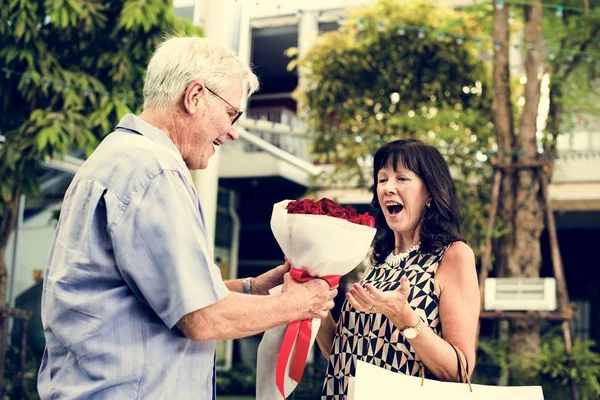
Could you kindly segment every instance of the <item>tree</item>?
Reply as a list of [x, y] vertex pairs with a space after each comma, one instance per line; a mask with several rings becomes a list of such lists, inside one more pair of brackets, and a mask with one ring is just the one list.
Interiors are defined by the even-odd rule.
[[37, 178], [40, 172], [40, 161], [74, 151], [89, 153], [104, 135], [110, 132], [124, 113], [140, 109], [145, 66], [156, 44], [165, 34], [186, 33], [202, 33], [188, 22], [178, 19], [169, 0], [128, 0], [122, 1], [70, 0], [8, 0], [0, 9], [0, 86], [0, 132], [5, 139], [4, 143], [0, 142], [0, 275], [0, 307], [6, 303], [7, 270], [5, 260], [7, 242], [15, 225], [20, 194], [34, 194], [38, 186]]
[[[498, 271], [501, 276], [520, 277], [539, 277], [541, 262], [540, 236], [544, 228], [544, 207], [540, 194], [541, 174], [548, 173], [540, 168], [514, 168], [516, 165], [533, 164], [543, 160], [551, 162], [556, 154], [556, 142], [559, 135], [568, 130], [568, 122], [576, 115], [563, 112], [573, 111], [574, 101], [570, 100], [564, 89], [573, 87], [573, 81], [582, 75], [592, 77], [597, 66], [591, 63], [586, 66], [584, 50], [599, 43], [600, 20], [597, 15], [554, 15], [549, 11], [544, 14], [541, 1], [535, 0], [523, 6], [522, 13], [524, 20], [523, 47], [526, 82], [523, 88], [514, 85], [509, 71], [509, 48], [511, 43], [511, 26], [509, 22], [509, 9], [506, 4], [496, 1], [493, 16], [493, 35], [495, 51], [493, 64], [494, 90], [493, 111], [498, 153], [497, 161], [501, 165], [513, 168], [503, 169], [498, 215], [506, 233], [497, 239], [494, 251]], [[539, 323], [533, 320], [512, 320], [510, 324], [510, 352], [513, 357], [531, 357], [533, 366], [539, 365], [540, 333]], [[550, 74], [549, 94], [550, 106], [544, 141], [539, 138], [538, 110], [541, 93], [541, 71]], [[527, 382], [536, 382], [538, 369], [534, 367], [512, 372], [511, 377], [521, 376]], [[514, 107], [513, 93], [522, 91], [523, 107]], [[576, 90], [578, 97], [582, 97], [582, 90]], [[518, 15], [521, 9], [515, 9], [513, 15]], [[542, 32], [546, 32], [546, 41]]]
[[596, 49], [600, 48], [600, 13], [596, 10], [589, 12], [576, 8], [581, 6], [581, 2], [567, 1], [563, 10], [557, 11], [553, 9], [544, 9], [542, 25], [544, 32], [549, 32], [546, 36], [549, 48], [546, 59], [545, 71], [549, 76], [549, 108], [544, 140], [543, 144], [544, 152], [554, 159], [556, 155], [556, 149], [557, 140], [560, 134], [567, 134], [574, 128], [574, 120], [586, 115], [596, 115], [600, 109], [598, 99], [600, 95], [597, 78], [600, 74], [600, 64], [597, 59], [598, 55]]
[[318, 162], [336, 164], [336, 170], [328, 184], [355, 182], [357, 186], [367, 187], [372, 183], [365, 168], [378, 147], [391, 140], [410, 137], [419, 138], [437, 146], [447, 158], [456, 179], [459, 197], [464, 210], [463, 231], [477, 252], [487, 216], [491, 169], [485, 161], [492, 150], [491, 99], [488, 89], [489, 74], [484, 63], [478, 57], [476, 43], [464, 38], [480, 34], [478, 21], [469, 16], [427, 1], [401, 3], [393, 0], [384, 0], [371, 5], [349, 11], [349, 17], [338, 30], [322, 35], [316, 45], [298, 64], [306, 69], [307, 87], [300, 95], [308, 110], [308, 117], [314, 145], [313, 153]]
[[[507, 6], [496, 10], [494, 17], [494, 40], [502, 43], [494, 54], [494, 123], [499, 152], [498, 161], [502, 164], [509, 164], [511, 159], [515, 162], [532, 162], [537, 159], [536, 130], [536, 119], [540, 96], [540, 80], [537, 75], [540, 67], [540, 52], [528, 48], [525, 64], [527, 79], [525, 91], [525, 98], [520, 125], [519, 136], [515, 134], [511, 96], [508, 51], [510, 44]], [[505, 170], [500, 189], [499, 216], [509, 233], [498, 239], [499, 245], [496, 249], [496, 259], [501, 275], [538, 277], [541, 264], [541, 254], [539, 238], [543, 228], [543, 207], [539, 199], [540, 182], [534, 169]], [[539, 352], [539, 323], [531, 320], [513, 320], [511, 324], [511, 352], [515, 354], [526, 354]], [[537, 4], [528, 8], [525, 41], [541, 49], [541, 1]], [[529, 378], [534, 378], [536, 374], [531, 374]]]

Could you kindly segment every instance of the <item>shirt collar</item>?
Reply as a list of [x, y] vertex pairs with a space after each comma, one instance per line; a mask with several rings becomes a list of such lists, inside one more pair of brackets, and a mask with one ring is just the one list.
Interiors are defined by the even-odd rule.
[[175, 145], [167, 135], [165, 132], [151, 125], [136, 115], [130, 114], [126, 114], [122, 118], [117, 126], [117, 129], [122, 128], [120, 129], [128, 130], [146, 137], [163, 146], [171, 150], [176, 152], [181, 159], [181, 154]]

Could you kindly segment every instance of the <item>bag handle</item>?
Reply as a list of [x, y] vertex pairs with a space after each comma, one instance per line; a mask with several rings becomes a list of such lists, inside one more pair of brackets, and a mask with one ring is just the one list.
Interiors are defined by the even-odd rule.
[[[459, 354], [458, 350], [456, 348], [453, 344], [449, 343], [452, 347], [456, 354], [457, 358], [458, 371], [460, 383], [466, 383], [463, 380], [463, 373], [469, 388], [470, 392], [474, 392], [473, 391], [471, 383], [468, 372], [468, 362], [469, 361], [465, 360], [467, 366], [465, 367], [462, 359]], [[422, 361], [420, 362], [421, 366], [420, 370], [421, 380], [421, 386], [425, 385], [424, 384], [425, 376], [425, 367]]]
[[471, 383], [468, 372], [468, 362], [466, 359], [465, 361], [467, 365], [465, 369], [462, 358], [460, 356], [458, 351], [454, 345], [450, 343], [455, 352], [457, 357], [458, 371], [459, 375], [460, 383], [466, 383], [464, 382], [463, 381], [463, 373], [465, 378], [466, 382], [469, 386], [470, 392], [473, 392], [472, 388]]

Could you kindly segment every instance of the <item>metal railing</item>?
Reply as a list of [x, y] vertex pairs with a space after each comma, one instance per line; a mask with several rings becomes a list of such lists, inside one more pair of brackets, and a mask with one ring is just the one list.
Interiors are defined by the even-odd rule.
[[[239, 125], [248, 132], [257, 137], [290, 154], [307, 161], [311, 161], [310, 152], [310, 139], [307, 134], [307, 130], [300, 127], [295, 128], [289, 125], [262, 120], [245, 119], [239, 121]], [[252, 152], [263, 151], [263, 149], [248, 141], [244, 141], [242, 145], [245, 152]]]

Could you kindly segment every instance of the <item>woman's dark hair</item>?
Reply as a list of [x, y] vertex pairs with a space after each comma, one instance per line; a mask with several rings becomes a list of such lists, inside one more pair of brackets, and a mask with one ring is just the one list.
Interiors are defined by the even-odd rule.
[[455, 241], [465, 241], [460, 235], [460, 218], [456, 195], [455, 186], [447, 164], [440, 152], [434, 147], [415, 139], [404, 139], [390, 142], [381, 147], [375, 154], [373, 168], [373, 179], [374, 183], [372, 189], [373, 197], [371, 206], [376, 222], [377, 231], [374, 242], [374, 248], [371, 258], [373, 265], [381, 264], [394, 248], [395, 244], [395, 238], [394, 233], [387, 224], [379, 203], [377, 192], [378, 174], [381, 169], [392, 166], [395, 171], [400, 165], [410, 170], [421, 178], [429, 192], [431, 197], [431, 206], [425, 209], [420, 228], [421, 251], [425, 253], [437, 250]]

